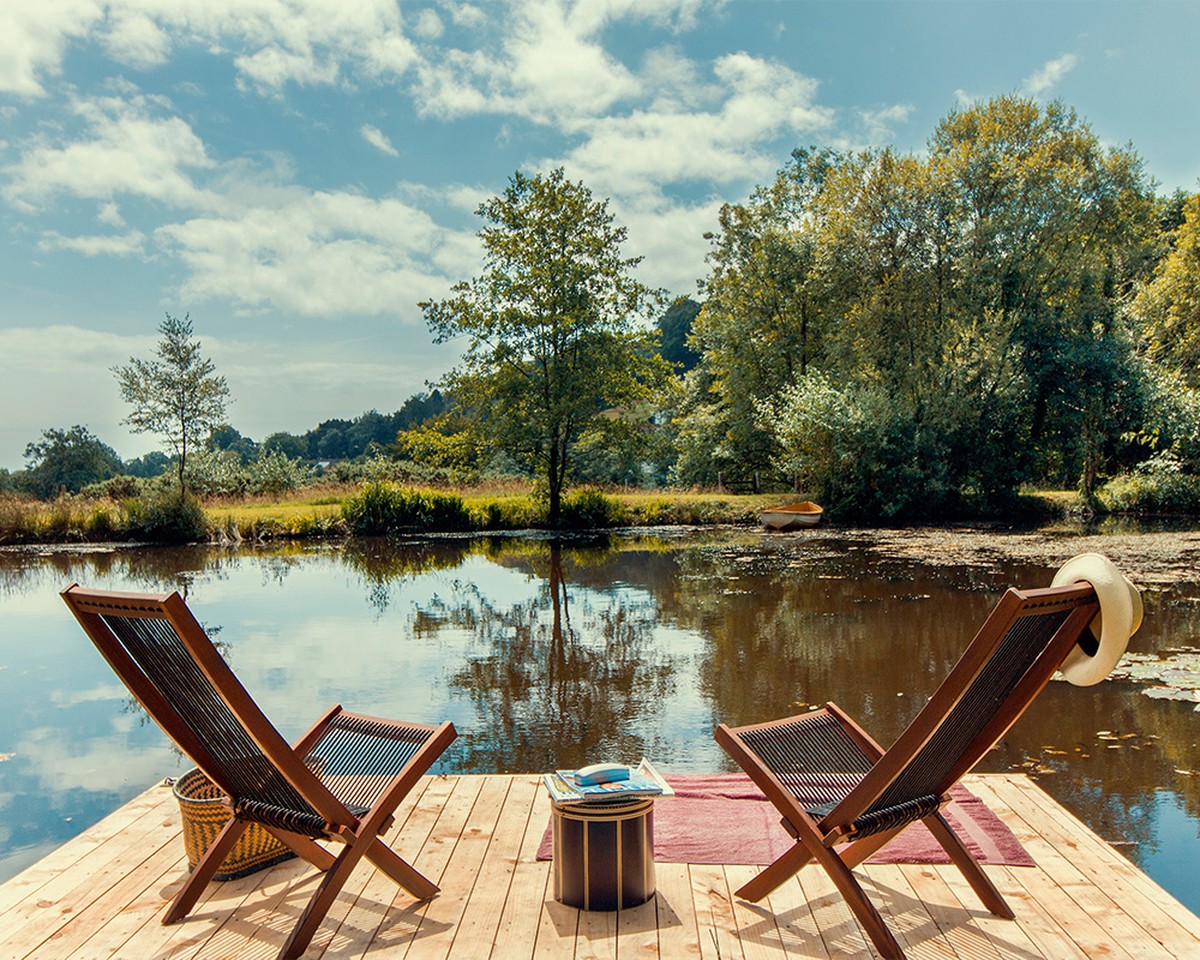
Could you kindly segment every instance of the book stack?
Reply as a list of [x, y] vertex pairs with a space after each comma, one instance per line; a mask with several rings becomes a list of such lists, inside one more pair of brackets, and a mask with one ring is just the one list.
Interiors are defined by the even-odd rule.
[[600, 764], [578, 770], [558, 770], [543, 775], [543, 781], [552, 800], [559, 804], [604, 803], [646, 797], [671, 796], [675, 793], [650, 762], [644, 758], [636, 766], [626, 767], [609, 764]]

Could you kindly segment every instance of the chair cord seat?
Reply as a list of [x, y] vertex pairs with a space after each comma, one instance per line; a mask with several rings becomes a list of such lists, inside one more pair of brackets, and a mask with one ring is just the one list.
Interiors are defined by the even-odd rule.
[[327, 822], [322, 818], [315, 815], [285, 808], [254, 800], [242, 800], [234, 802], [234, 814], [239, 819], [274, 827], [312, 838], [324, 837], [327, 833]]
[[852, 830], [846, 839], [858, 839], [908, 824], [923, 819], [939, 809], [942, 801], [940, 797], [931, 795], [913, 799], [890, 807], [869, 811], [853, 821]]

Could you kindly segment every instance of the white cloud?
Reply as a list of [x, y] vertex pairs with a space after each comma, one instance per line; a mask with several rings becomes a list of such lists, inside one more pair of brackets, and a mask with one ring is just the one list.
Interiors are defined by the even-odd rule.
[[145, 237], [140, 231], [134, 230], [122, 235], [65, 236], [53, 231], [47, 232], [38, 243], [38, 248], [43, 251], [70, 250], [90, 257], [102, 255], [119, 256], [130, 256], [144, 253]]
[[423, 40], [435, 40], [442, 36], [444, 27], [441, 19], [433, 9], [424, 9], [418, 14], [414, 24], [414, 33]]
[[[94, 376], [97, 370], [106, 371], [113, 365], [124, 361], [128, 356], [150, 347], [154, 337], [129, 337], [68, 325], [55, 325], [42, 328], [26, 327], [0, 328], [0, 372], [6, 377], [15, 376], [23, 369], [31, 369], [57, 376], [77, 376], [88, 370], [87, 376]], [[51, 397], [43, 395], [42, 400], [51, 401]]]
[[568, 153], [567, 164], [598, 192], [631, 194], [659, 190], [663, 185], [684, 182], [734, 183], [769, 176], [780, 162], [777, 154], [763, 154], [762, 145], [780, 136], [807, 133], [826, 128], [833, 121], [832, 111], [815, 103], [816, 81], [798, 74], [786, 66], [739, 53], [722, 57], [715, 63], [713, 71], [723, 99], [714, 109], [702, 111], [671, 108], [667, 99], [661, 112], [653, 108], [580, 123], [577, 128], [587, 136], [584, 142]]
[[912, 104], [897, 104], [876, 110], [858, 110], [860, 119], [864, 125], [867, 142], [872, 145], [882, 145], [891, 140], [894, 135], [896, 125], [906, 123], [914, 108]]
[[[11, 467], [20, 465], [24, 446], [47, 427], [81, 423], [107, 443], [116, 444], [118, 436], [129, 436], [118, 424], [126, 412], [108, 371], [116, 364], [125, 362], [130, 355], [144, 355], [152, 348], [153, 337], [126, 337], [66, 324], [58, 324], [42, 328], [24, 327], [0, 328], [0, 402], [9, 413], [0, 423], [0, 464]], [[35, 406], [26, 401], [31, 395], [39, 399]]]
[[718, 229], [721, 200], [713, 199], [694, 204], [678, 204], [645, 198], [617, 204], [615, 212], [628, 231], [627, 255], [641, 256], [645, 259], [639, 268], [639, 278], [652, 287], [665, 289], [673, 295], [696, 296], [696, 286], [710, 245], [703, 234]]
[[[520, 103], [529, 108], [531, 114], [557, 116], [594, 115], [639, 92], [639, 85], [628, 69], [604, 50], [593, 35], [608, 19], [594, 12], [589, 16], [570, 17], [558, 0], [534, 0], [520, 7], [516, 23], [506, 39], [507, 67], [506, 73]], [[579, 4], [574, 12], [593, 10], [588, 4]]]
[[0, 6], [0, 90], [31, 96], [42, 95], [44, 77], [58, 74], [67, 45], [74, 41], [96, 38], [117, 63], [142, 70], [168, 62], [174, 49], [196, 45], [229, 54], [248, 85], [275, 92], [290, 82], [308, 85], [337, 82], [350, 74], [376, 80], [402, 75], [413, 65], [417, 52], [403, 31], [397, 2], [389, 0], [119, 0], [5, 0]]
[[[480, 31], [480, 42], [471, 48], [434, 51], [417, 67], [419, 108], [428, 115], [449, 119], [480, 113], [512, 114], [544, 123], [563, 123], [601, 115], [616, 104], [635, 101], [645, 93], [645, 80], [610, 54], [600, 41], [601, 30], [616, 20], [638, 18], [685, 29], [708, 0], [576, 0], [529, 0], [525, 3], [487, 8], [452, 8], [452, 19]], [[485, 35], [480, 18], [490, 14], [491, 37]]]
[[426, 213], [395, 199], [378, 200], [344, 192], [308, 193], [297, 188], [278, 190], [269, 205], [252, 206], [231, 214], [198, 217], [160, 227], [156, 235], [190, 270], [179, 294], [184, 301], [226, 299], [250, 309], [269, 306], [307, 316], [398, 315], [413, 318], [417, 301], [445, 289], [448, 278], [478, 263], [465, 264], [467, 246], [451, 232], [437, 226]]
[[[454, 279], [474, 273], [479, 253], [473, 235], [438, 226], [427, 213], [396, 198], [378, 199], [345, 190], [314, 191], [291, 184], [294, 174], [284, 157], [271, 170], [236, 161], [220, 164], [210, 158], [206, 146], [181, 118], [160, 115], [163, 104], [137, 95], [128, 101], [113, 97], [77, 102], [73, 109], [85, 124], [73, 142], [60, 133], [53, 142], [46, 133], [28, 143], [0, 190], [13, 207], [30, 213], [53, 207], [59, 198], [98, 200], [97, 219], [114, 232], [43, 230], [37, 247], [44, 252], [68, 251], [87, 256], [146, 256], [166, 252], [177, 258], [187, 272], [173, 293], [185, 302], [225, 300], [244, 310], [278, 309], [306, 316], [397, 315], [414, 320], [417, 301], [440, 293]], [[144, 229], [127, 228], [118, 201], [139, 201], [139, 216], [152, 220]], [[381, 151], [398, 153], [380, 130], [367, 125], [361, 135]]]
[[102, 4], [96, 0], [57, 0], [53, 4], [41, 0], [5, 0], [0, 5], [0, 91], [28, 97], [42, 96], [45, 91], [40, 77], [47, 74], [56, 75], [60, 70], [65, 49], [73, 39], [85, 36], [103, 16]]
[[360, 134], [366, 142], [382, 152], [395, 157], [400, 155], [387, 136], [378, 128], [372, 125], [366, 124], [360, 128]]
[[149, 11], [134, 9], [118, 9], [111, 10], [111, 23], [101, 40], [111, 56], [119, 62], [140, 69], [148, 69], [162, 64], [168, 61], [173, 44], [170, 35]]
[[75, 112], [87, 125], [86, 137], [60, 146], [51, 143], [45, 135], [25, 151], [18, 162], [5, 170], [9, 180], [3, 187], [3, 195], [18, 208], [31, 209], [57, 193], [107, 201], [119, 195], [149, 198], [171, 205], [196, 205], [202, 196], [187, 171], [213, 167], [204, 145], [187, 123], [175, 116], [159, 117], [151, 115], [151, 101], [141, 97], [130, 101], [110, 97], [76, 102]]
[[1022, 89], [1031, 96], [1040, 96], [1053, 88], [1069, 73], [1078, 65], [1079, 59], [1075, 54], [1067, 53], [1055, 59], [1049, 61], [1038, 70], [1024, 79], [1022, 83]]
[[100, 223], [117, 228], [125, 227], [125, 222], [116, 203], [109, 202], [101, 205], [97, 213], [97, 219]]

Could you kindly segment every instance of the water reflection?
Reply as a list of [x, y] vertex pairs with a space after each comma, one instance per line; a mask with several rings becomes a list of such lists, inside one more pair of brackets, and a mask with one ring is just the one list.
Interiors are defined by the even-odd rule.
[[[296, 735], [329, 703], [400, 719], [452, 719], [462, 734], [437, 769], [468, 772], [525, 772], [605, 758], [653, 757], [670, 771], [730, 769], [710, 735], [715, 721], [753, 722], [833, 699], [886, 744], [901, 730], [939, 683], [1006, 585], [1048, 583], [1051, 564], [1003, 550], [1003, 538], [991, 537], [986, 560], [949, 563], [914, 558], [894, 536], [830, 530], [798, 537], [683, 531], [576, 541], [510, 537], [364, 542], [343, 548], [295, 544], [250, 547], [0, 552], [0, 758], [0, 874], [4, 879], [159, 779], [184, 767], [154, 726], [146, 723], [61, 604], [56, 592], [75, 581], [102, 588], [185, 592], [241, 678], [286, 736]], [[1149, 699], [1136, 684], [1111, 682], [1085, 690], [1054, 682], [986, 762], [990, 770], [1027, 769], [1055, 796], [1105, 837], [1115, 841], [1195, 910], [1200, 900], [1182, 866], [1200, 857], [1200, 759], [1200, 716], [1187, 704]], [[1200, 585], [1179, 582], [1148, 596], [1146, 626], [1134, 641], [1141, 652], [1200, 645]], [[1125, 536], [1121, 548], [1135, 560], [1140, 541]]]

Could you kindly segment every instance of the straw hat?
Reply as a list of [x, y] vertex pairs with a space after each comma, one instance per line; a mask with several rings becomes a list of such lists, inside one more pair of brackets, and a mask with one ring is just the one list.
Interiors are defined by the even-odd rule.
[[1070, 558], [1055, 574], [1051, 586], [1086, 581], [1095, 589], [1101, 609], [1089, 626], [1090, 633], [1098, 640], [1098, 648], [1094, 654], [1089, 654], [1077, 644], [1064, 659], [1059, 672], [1074, 685], [1087, 686], [1095, 684], [1106, 678], [1125, 651], [1129, 639], [1142, 624], [1143, 606], [1140, 592], [1116, 567], [1107, 557], [1097, 553], [1086, 553]]

